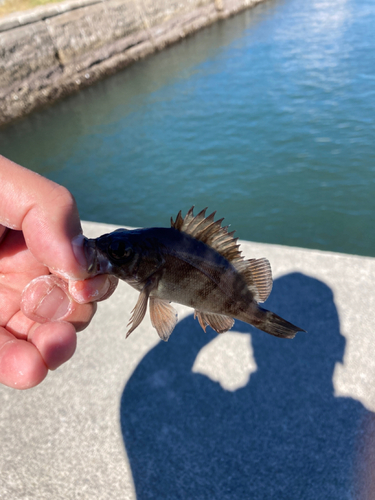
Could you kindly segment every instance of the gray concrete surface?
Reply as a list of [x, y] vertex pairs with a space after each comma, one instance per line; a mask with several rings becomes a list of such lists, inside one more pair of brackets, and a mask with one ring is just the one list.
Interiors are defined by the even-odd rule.
[[[125, 341], [126, 324], [138, 293], [123, 283], [111, 299], [99, 305], [98, 313], [89, 328], [80, 334], [77, 351], [71, 361], [51, 374], [39, 387], [23, 392], [0, 386], [0, 499], [278, 499], [296, 500], [319, 499], [374, 499], [372, 468], [375, 464], [372, 449], [375, 445], [375, 362], [374, 349], [375, 300], [374, 295], [375, 259], [272, 245], [242, 242], [243, 253], [249, 257], [268, 257], [276, 280], [267, 307], [307, 330], [291, 341], [274, 338], [237, 321], [232, 332], [217, 336], [212, 331], [204, 333], [187, 308], [178, 307], [180, 320], [168, 343], [160, 342], [147, 316], [139, 328]], [[84, 223], [85, 235], [93, 237], [112, 229], [104, 224]]]

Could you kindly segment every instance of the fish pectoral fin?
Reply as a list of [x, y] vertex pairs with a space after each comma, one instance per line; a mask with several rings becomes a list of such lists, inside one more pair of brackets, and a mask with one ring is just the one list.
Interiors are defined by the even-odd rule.
[[194, 318], [197, 317], [200, 324], [202, 328], [206, 333], [206, 326], [209, 326], [218, 333], [223, 333], [229, 330], [233, 327], [234, 323], [234, 319], [228, 316], [223, 315], [215, 313], [209, 313], [196, 310], [194, 314]]
[[160, 299], [154, 297], [150, 297], [150, 316], [152, 324], [157, 331], [158, 335], [163, 341], [167, 341], [175, 327], [178, 319], [177, 312], [174, 308], [169, 301]]
[[143, 319], [145, 315], [147, 308], [147, 304], [149, 296], [150, 291], [146, 286], [140, 294], [137, 302], [134, 308], [133, 308], [129, 322], [127, 326], [131, 326], [126, 334], [126, 338], [139, 326]]
[[142, 290], [139, 296], [136, 304], [132, 311], [130, 319], [127, 326], [131, 326], [126, 335], [126, 338], [137, 328], [142, 321], [145, 315], [147, 308], [147, 304], [151, 291], [157, 288], [160, 276], [159, 272], [155, 272], [154, 274], [149, 277]]

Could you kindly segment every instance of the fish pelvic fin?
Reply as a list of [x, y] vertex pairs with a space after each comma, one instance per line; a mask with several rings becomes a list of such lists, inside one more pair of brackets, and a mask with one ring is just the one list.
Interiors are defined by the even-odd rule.
[[274, 336], [282, 338], [286, 338], [290, 339], [294, 338], [297, 332], [307, 332], [301, 328], [296, 326], [289, 322], [272, 312], [259, 307], [256, 316], [256, 320], [248, 321], [259, 329]]
[[171, 305], [169, 301], [164, 300], [153, 297], [150, 297], [150, 316], [153, 327], [156, 329], [159, 336], [163, 341], [168, 341], [169, 338], [175, 327], [178, 320], [177, 311]]
[[193, 211], [194, 207], [191, 208], [183, 219], [180, 210], [174, 222], [171, 218], [171, 227], [185, 233], [206, 244], [215, 250], [223, 257], [227, 259], [244, 278], [248, 287], [252, 293], [256, 302], [264, 302], [268, 297], [272, 289], [273, 284], [271, 267], [268, 260], [264, 258], [245, 260], [239, 249], [238, 238], [233, 237], [234, 231], [228, 233], [228, 226], [221, 227], [222, 219], [214, 221], [215, 212], [206, 217], [206, 208], [194, 216]]
[[194, 318], [198, 318], [199, 323], [204, 331], [206, 332], [206, 327], [209, 326], [218, 333], [223, 333], [229, 330], [233, 327], [234, 323], [234, 319], [228, 316], [213, 313], [209, 313], [195, 310], [194, 313]]

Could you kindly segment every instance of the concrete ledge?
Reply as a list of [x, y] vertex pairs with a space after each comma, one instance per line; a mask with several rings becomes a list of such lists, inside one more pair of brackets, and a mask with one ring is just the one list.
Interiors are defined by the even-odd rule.
[[158, 50], [178, 41], [192, 33], [219, 20], [233, 15], [262, 1], [258, 0], [72, 0], [43, 7], [22, 13], [14, 14], [0, 19], [0, 125], [5, 124], [38, 108], [79, 90]]
[[[277, 339], [236, 321], [233, 331], [219, 336], [203, 332], [187, 308], [178, 306], [180, 320], [168, 343], [160, 342], [147, 317], [136, 331], [125, 341], [126, 324], [138, 293], [123, 283], [111, 299], [99, 305], [98, 313], [89, 328], [80, 334], [77, 352], [71, 361], [53, 373], [37, 388], [22, 393], [0, 386], [0, 498], [77, 499], [245, 499], [305, 500], [328, 499], [374, 499], [372, 464], [375, 439], [375, 358], [374, 354], [375, 294], [375, 259], [242, 241], [243, 252], [248, 258], [266, 256], [271, 262], [275, 279], [273, 291], [265, 306], [308, 330], [291, 341]], [[84, 223], [85, 235], [92, 237], [114, 229], [104, 224]]]

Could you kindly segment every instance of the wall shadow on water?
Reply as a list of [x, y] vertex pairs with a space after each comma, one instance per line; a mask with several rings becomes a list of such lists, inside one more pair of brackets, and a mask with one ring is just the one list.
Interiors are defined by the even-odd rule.
[[266, 306], [306, 329], [308, 333], [299, 333], [293, 341], [277, 339], [237, 321], [234, 330], [245, 333], [251, 333], [255, 359], [258, 367], [246, 387], [233, 392], [223, 390], [219, 384], [200, 374], [192, 373], [191, 368], [200, 349], [215, 337], [213, 333], [204, 333], [191, 315], [179, 323], [167, 344], [161, 342], [145, 356], [126, 385], [121, 402], [121, 422], [123, 437], [131, 466], [138, 499], [284, 499], [290, 500], [343, 499], [356, 497], [353, 487], [362, 417], [373, 415], [354, 399], [334, 397], [332, 379], [335, 363], [342, 360], [345, 344], [331, 290], [324, 283], [299, 273], [293, 273], [277, 279]]

